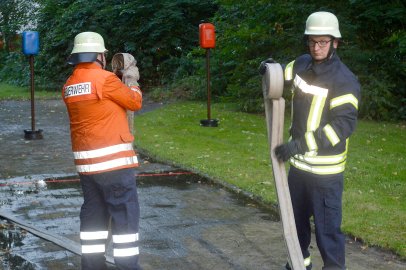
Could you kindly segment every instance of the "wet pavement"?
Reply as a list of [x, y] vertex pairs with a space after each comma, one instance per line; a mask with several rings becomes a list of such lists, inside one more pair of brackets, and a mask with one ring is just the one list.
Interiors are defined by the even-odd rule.
[[[287, 256], [280, 223], [274, 211], [266, 208], [209, 180], [164, 164], [155, 163], [147, 157], [140, 157], [141, 165], [137, 170], [137, 181], [141, 211], [140, 232], [140, 261], [145, 270], [154, 269], [171, 269], [188, 270], [199, 269], [222, 270], [281, 269]], [[30, 110], [30, 103], [21, 101], [0, 101], [0, 175], [0, 211], [6, 211], [33, 228], [66, 239], [65, 243], [79, 248], [79, 214], [82, 198], [79, 182], [74, 168], [70, 145], [68, 119], [64, 104], [60, 101], [36, 101], [36, 129], [43, 129], [44, 140], [25, 141], [23, 129], [31, 129]], [[80, 269], [80, 257], [64, 248], [27, 231], [4, 219], [0, 219], [0, 269], [10, 270], [21, 269]], [[406, 263], [398, 260], [393, 254], [377, 249], [363, 246], [348, 239], [346, 251], [349, 269], [406, 269]], [[314, 269], [321, 269], [321, 259], [315, 245], [312, 249]], [[145, 111], [154, 106], [146, 104]]]

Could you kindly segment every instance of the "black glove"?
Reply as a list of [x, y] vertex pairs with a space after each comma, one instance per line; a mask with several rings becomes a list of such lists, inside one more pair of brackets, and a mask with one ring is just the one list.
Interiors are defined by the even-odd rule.
[[259, 70], [258, 70], [260, 75], [264, 75], [266, 70], [266, 65], [264, 64], [269, 63], [276, 63], [276, 62], [273, 58], [269, 58], [261, 62], [260, 67], [259, 65]]
[[292, 140], [287, 143], [277, 146], [274, 151], [276, 156], [278, 160], [282, 161], [286, 161], [291, 157], [297, 154], [304, 154], [303, 148], [302, 147], [300, 141], [296, 140]]

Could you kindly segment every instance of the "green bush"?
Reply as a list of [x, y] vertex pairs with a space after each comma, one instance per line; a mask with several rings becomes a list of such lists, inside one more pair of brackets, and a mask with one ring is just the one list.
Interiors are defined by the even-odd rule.
[[[314, 0], [307, 1], [291, 0], [260, 1], [214, 0], [207, 1], [189, 0], [169, 0], [161, 1], [139, 0], [130, 1], [114, 0], [77, 0], [73, 1], [41, 0], [37, 17], [42, 49], [36, 60], [36, 80], [43, 89], [59, 90], [72, 70], [65, 62], [70, 53], [75, 35], [82, 31], [97, 31], [105, 37], [106, 46], [109, 50], [108, 61], [116, 52], [130, 52], [137, 59], [141, 75], [141, 84], [144, 91], [151, 86], [161, 88], [158, 92], [173, 91], [173, 97], [192, 99], [206, 99], [206, 74], [204, 50], [199, 48], [198, 26], [203, 20], [212, 22], [216, 28], [216, 47], [210, 56], [211, 91], [213, 98], [237, 102], [242, 111], [263, 112], [260, 79], [257, 72], [259, 63], [270, 56], [281, 63], [287, 63], [306, 51], [302, 41], [305, 22], [310, 13], [321, 10], [335, 13], [339, 20], [343, 41], [337, 52], [343, 61], [359, 78], [362, 87], [360, 111], [361, 117], [382, 120], [406, 120], [406, 31], [404, 27], [405, 7], [401, 1], [356, 0], [346, 1]], [[20, 85], [26, 83], [27, 67], [23, 59], [13, 54], [0, 57], [0, 80]], [[4, 21], [0, 21], [0, 27], [4, 27]]]
[[[4, 82], [18, 86], [24, 86], [29, 85], [30, 81], [30, 66], [28, 57], [24, 56], [21, 52], [11, 52], [7, 54], [3, 52], [1, 56], [2, 60], [0, 66], [0, 82]], [[38, 65], [34, 65], [34, 72], [36, 67]]]
[[397, 107], [398, 101], [396, 101], [394, 96], [390, 90], [394, 87], [395, 84], [389, 85], [390, 81], [387, 75], [383, 73], [377, 77], [376, 74], [372, 75], [368, 75], [364, 78], [359, 78], [364, 82], [363, 87], [363, 94], [361, 102], [360, 110], [360, 114], [365, 118], [369, 119], [384, 120], [392, 119], [396, 117], [397, 113]]
[[406, 120], [406, 88], [404, 82], [406, 78], [406, 63], [405, 59], [406, 43], [406, 33], [403, 26], [402, 19], [406, 9], [398, 1], [382, 3], [376, 0], [357, 0], [345, 2], [317, 1], [288, 1], [245, 1], [225, 0], [219, 2], [219, 9], [214, 17], [213, 21], [216, 26], [217, 44], [212, 69], [219, 72], [213, 72], [212, 81], [218, 80], [222, 82], [217, 94], [223, 98], [238, 103], [241, 110], [252, 112], [263, 112], [263, 102], [259, 83], [261, 79], [258, 75], [257, 69], [260, 62], [270, 56], [280, 63], [287, 63], [306, 50], [301, 41], [306, 19], [309, 14], [318, 10], [330, 11], [336, 14], [340, 22], [340, 29], [344, 39], [339, 48], [338, 53], [342, 60], [359, 78], [361, 85], [361, 95], [360, 116], [363, 118], [394, 121], [399, 120]]

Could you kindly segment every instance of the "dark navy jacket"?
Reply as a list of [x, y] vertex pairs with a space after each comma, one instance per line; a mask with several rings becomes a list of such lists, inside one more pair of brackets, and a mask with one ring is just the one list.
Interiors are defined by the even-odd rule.
[[307, 153], [296, 155], [290, 159], [290, 164], [299, 169], [321, 175], [344, 172], [349, 138], [355, 128], [357, 119], [360, 96], [360, 85], [354, 74], [341, 61], [335, 53], [328, 60], [319, 64], [314, 64], [310, 55], [306, 54], [299, 57], [287, 65], [285, 69], [285, 80], [290, 81], [292, 86], [292, 125], [290, 131], [291, 139], [299, 140]]

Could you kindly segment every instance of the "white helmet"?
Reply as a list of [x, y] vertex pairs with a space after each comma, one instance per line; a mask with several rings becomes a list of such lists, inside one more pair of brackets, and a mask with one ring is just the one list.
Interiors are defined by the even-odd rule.
[[72, 51], [71, 54], [77, 53], [90, 52], [105, 53], [103, 52], [107, 51], [104, 45], [104, 41], [101, 35], [97, 33], [93, 32], [84, 32], [77, 34], [74, 40], [74, 46]]
[[98, 53], [103, 53], [107, 51], [104, 45], [104, 41], [101, 35], [95, 32], [84, 32], [77, 34], [74, 40], [74, 46], [68, 60], [68, 63], [74, 65], [83, 62], [92, 62], [96, 61]]
[[311, 14], [308, 18], [306, 22], [305, 35], [329, 35], [335, 38], [342, 38], [339, 29], [339, 23], [337, 17], [333, 14], [329, 12], [319, 11], [321, 12], [315, 12]]

